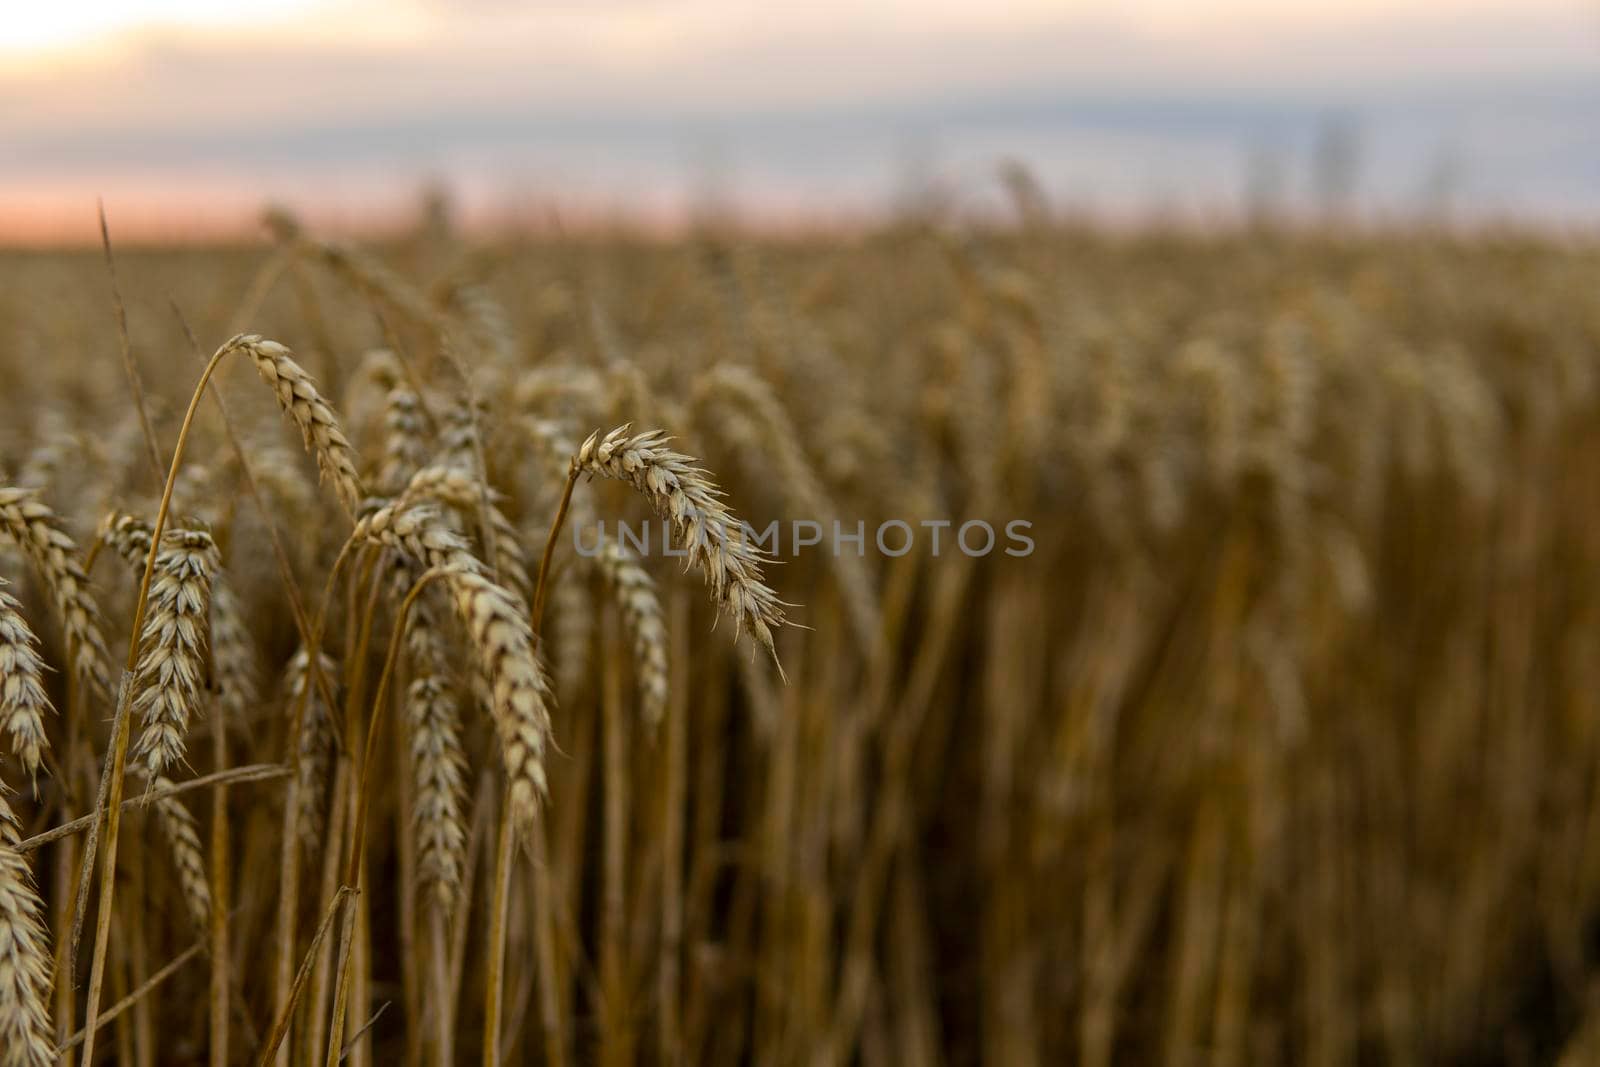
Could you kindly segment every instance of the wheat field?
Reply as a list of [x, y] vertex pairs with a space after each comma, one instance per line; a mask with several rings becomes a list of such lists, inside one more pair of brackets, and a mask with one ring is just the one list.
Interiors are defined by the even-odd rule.
[[1581, 1064], [1600, 1052], [1600, 247], [1583, 240], [1500, 231], [1095, 228], [1050, 217], [1021, 198], [1015, 222], [909, 218], [864, 231], [765, 236], [711, 223], [675, 238], [616, 230], [482, 239], [430, 225], [361, 244], [330, 240], [276, 210], [261, 244], [0, 252], [0, 1064], [1080, 1064]]

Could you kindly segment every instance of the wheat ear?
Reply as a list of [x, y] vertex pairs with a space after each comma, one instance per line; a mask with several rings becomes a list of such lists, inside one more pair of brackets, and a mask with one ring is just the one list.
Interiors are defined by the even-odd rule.
[[466, 760], [461, 748], [459, 707], [454, 692], [443, 678], [431, 676], [414, 680], [406, 697], [407, 715], [411, 731], [410, 754], [415, 785], [414, 816], [418, 845], [418, 872], [422, 888], [431, 893], [447, 913], [452, 910], [461, 892], [466, 846], [466, 829], [463, 813]]
[[471, 639], [490, 694], [489, 709], [495, 723], [508, 782], [510, 806], [518, 828], [528, 836], [547, 786], [543, 761], [550, 728], [550, 688], [543, 668], [536, 655], [526, 608], [513, 593], [484, 575], [482, 564], [471, 554], [463, 538], [447, 527], [436, 510], [424, 504], [401, 508], [391, 504], [362, 517], [352, 534], [353, 543], [372, 542], [398, 551], [438, 574], [447, 585], [456, 611]]
[[416, 471], [426, 464], [429, 450], [429, 432], [418, 395], [405, 385], [396, 385], [388, 391], [384, 418], [385, 428], [383, 454], [377, 478], [379, 491], [391, 495], [398, 494]]
[[61, 527], [58, 517], [29, 490], [0, 487], [0, 530], [21, 548], [48, 587], [61, 621], [74, 673], [97, 694], [109, 695], [109, 657], [101, 630], [100, 619], [75, 542]]
[[[302, 843], [313, 849], [323, 842], [326, 817], [325, 800], [331, 772], [334, 747], [331, 712], [324, 701], [320, 688], [313, 685], [309, 694], [304, 691], [310, 683], [309, 654], [302, 647], [290, 660], [284, 675], [288, 706], [293, 707], [303, 698], [305, 703], [298, 741], [298, 835]], [[325, 653], [318, 657], [321, 676], [331, 681], [337, 677], [337, 664]]]
[[6, 799], [4, 786], [0, 784], [0, 1067], [47, 1067], [57, 1062], [49, 1009], [53, 988], [53, 959], [43, 918], [44, 907], [24, 856], [16, 848], [21, 838], [21, 828]]
[[633, 650], [641, 716], [649, 729], [654, 730], [665, 715], [669, 689], [667, 638], [662, 610], [653, 581], [632, 553], [619, 543], [607, 539], [596, 559], [598, 567], [618, 605]]
[[[183, 761], [190, 720], [201, 708], [212, 578], [219, 558], [212, 537], [204, 531], [176, 529], [165, 532], [155, 559], [155, 568], [133, 681], [135, 695], [132, 707], [141, 720], [142, 730], [132, 752], [147, 779], [153, 781]], [[152, 529], [141, 520], [125, 514], [112, 513], [102, 522], [102, 536], [133, 566], [140, 566], [149, 550]]]
[[[761, 446], [771, 455], [795, 507], [818, 522], [838, 522], [841, 514], [817, 475], [783, 403], [765, 380], [743, 366], [719, 365], [696, 383], [698, 402], [718, 401], [723, 416], [712, 424], [732, 431], [733, 436]], [[829, 557], [857, 639], [869, 648], [878, 641], [882, 626], [873, 578], [861, 556], [836, 551]]]
[[281, 408], [300, 429], [306, 448], [314, 453], [323, 479], [331, 483], [348, 513], [356, 515], [365, 496], [357, 471], [356, 454], [340, 427], [332, 408], [322, 397], [310, 376], [292, 357], [290, 350], [281, 344], [255, 335], [238, 335], [223, 347], [242, 350], [251, 357], [261, 378], [272, 387]]
[[213, 676], [219, 691], [219, 708], [227, 725], [242, 722], [246, 714], [259, 702], [260, 694], [254, 641], [245, 623], [245, 610], [226, 570], [218, 569], [212, 578], [211, 599], [211, 637]]
[[462, 471], [482, 478], [485, 472], [479, 469], [478, 457], [481, 451], [480, 416], [469, 403], [462, 399], [458, 399], [446, 406], [440, 416], [439, 438], [435, 461], [438, 465]]
[[350, 537], [353, 543], [370, 542], [399, 551], [424, 568], [478, 572], [482, 570], [482, 564], [472, 553], [464, 538], [446, 523], [436, 508], [425, 504], [409, 505], [397, 503], [383, 505], [361, 516]]
[[3, 591], [4, 581], [0, 579], [0, 731], [10, 735], [12, 752], [21, 762], [30, 779], [35, 779], [45, 751], [49, 746], [44, 724], [44, 714], [52, 709], [43, 684], [44, 664], [36, 649], [37, 640], [23, 617], [20, 603]]
[[524, 840], [530, 840], [540, 803], [547, 791], [544, 754], [550, 730], [550, 688], [545, 672], [534, 651], [534, 638], [525, 613], [509, 592], [480, 573], [455, 570], [447, 579], [457, 612], [469, 633], [492, 692], [491, 708], [508, 782], [508, 805]]
[[[178, 874], [180, 889], [186, 909], [199, 931], [208, 929], [212, 906], [212, 898], [196, 819], [180, 799], [171, 795], [162, 795], [152, 802], [160, 829]], [[174, 786], [172, 780], [164, 776], [158, 776], [147, 780], [148, 789], [167, 790]]]
[[[470, 473], [459, 467], [435, 465], [422, 468], [414, 473], [401, 496], [401, 505], [430, 499], [444, 505], [466, 519], [477, 523], [485, 488]], [[527, 558], [517, 529], [500, 508], [496, 494], [490, 491], [487, 514], [494, 528], [495, 569], [498, 580], [526, 603], [531, 600], [532, 590]]]
[[667, 447], [669, 439], [661, 430], [631, 435], [626, 425], [602, 435], [597, 430], [582, 444], [572, 462], [573, 473], [604, 476], [629, 484], [648, 499], [659, 516], [668, 521], [677, 547], [686, 552], [689, 563], [699, 567], [720, 609], [733, 618], [738, 634], [747, 628], [776, 661], [772, 630], [784, 622], [783, 604], [763, 579], [761, 551], [746, 538], [744, 529], [721, 501], [722, 492], [692, 458]]

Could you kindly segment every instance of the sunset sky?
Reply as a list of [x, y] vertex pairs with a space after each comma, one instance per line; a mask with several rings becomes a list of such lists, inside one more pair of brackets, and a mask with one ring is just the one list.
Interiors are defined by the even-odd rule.
[[668, 219], [713, 198], [755, 217], [866, 213], [927, 182], [970, 204], [994, 195], [993, 169], [1001, 159], [1023, 160], [1060, 202], [1091, 211], [1220, 210], [1257, 183], [1291, 206], [1313, 197], [1310, 159], [1329, 128], [1345, 129], [1359, 148], [1356, 197], [1376, 210], [1401, 212], [1445, 191], [1466, 210], [1592, 224], [1600, 214], [1600, 6], [1578, 0], [1306, 0], [1124, 0], [1116, 4], [1011, 0], [817, 0], [803, 5], [703, 0], [64, 0], [11, 6], [0, 24], [0, 240], [91, 236], [96, 196], [104, 198], [116, 227], [129, 234], [248, 232], [261, 203], [280, 199], [333, 226], [383, 221], [409, 206], [423, 181], [444, 181], [472, 215], [610, 212]]

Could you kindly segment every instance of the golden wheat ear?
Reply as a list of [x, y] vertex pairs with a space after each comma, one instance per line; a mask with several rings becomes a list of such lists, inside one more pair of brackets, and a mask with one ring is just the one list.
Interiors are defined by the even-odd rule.
[[109, 696], [109, 656], [102, 633], [100, 617], [77, 546], [63, 528], [58, 516], [30, 490], [0, 487], [0, 531], [22, 550], [49, 590], [58, 613], [75, 675], [96, 695]]
[[53, 958], [44, 921], [45, 910], [26, 859], [17, 849], [22, 830], [6, 799], [4, 785], [0, 783], [0, 1062], [9, 1067], [47, 1067], [57, 1062], [49, 1009], [53, 986]]
[[[209, 626], [211, 581], [220, 559], [210, 534], [200, 530], [168, 529], [155, 556], [155, 569], [133, 682], [133, 710], [141, 720], [141, 732], [132, 753], [148, 782], [154, 782], [172, 768], [184, 763], [189, 724], [202, 708]], [[102, 523], [102, 536], [134, 568], [142, 567], [149, 552], [152, 530], [143, 520], [114, 511]]]
[[772, 630], [785, 622], [784, 604], [763, 579], [763, 552], [748, 539], [737, 519], [722, 502], [722, 491], [693, 458], [668, 448], [669, 438], [660, 430], [631, 435], [626, 424], [602, 435], [598, 430], [586, 439], [572, 459], [573, 475], [589, 474], [621, 481], [641, 493], [670, 528], [675, 546], [687, 553], [687, 564], [698, 568], [722, 613], [735, 621], [736, 636], [747, 629], [777, 662]]
[[12, 753], [21, 763], [30, 780], [35, 780], [49, 743], [45, 730], [45, 715], [53, 710], [43, 684], [45, 666], [37, 650], [37, 639], [25, 621], [20, 603], [4, 591], [5, 582], [0, 578], [0, 732], [10, 736]]

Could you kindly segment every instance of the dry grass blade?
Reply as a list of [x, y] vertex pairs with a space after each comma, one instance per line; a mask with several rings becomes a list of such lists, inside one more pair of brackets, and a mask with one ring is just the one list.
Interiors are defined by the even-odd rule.
[[[217, 785], [232, 784], [271, 780], [288, 777], [289, 769], [280, 764], [254, 764], [228, 769], [178, 783], [172, 783], [160, 788], [151, 788], [143, 797], [126, 799], [121, 803], [124, 810], [156, 801], [168, 796], [176, 796]], [[95, 815], [85, 815], [59, 824], [23, 840], [16, 846], [19, 852], [29, 852], [55, 841], [89, 829], [94, 823]]]

